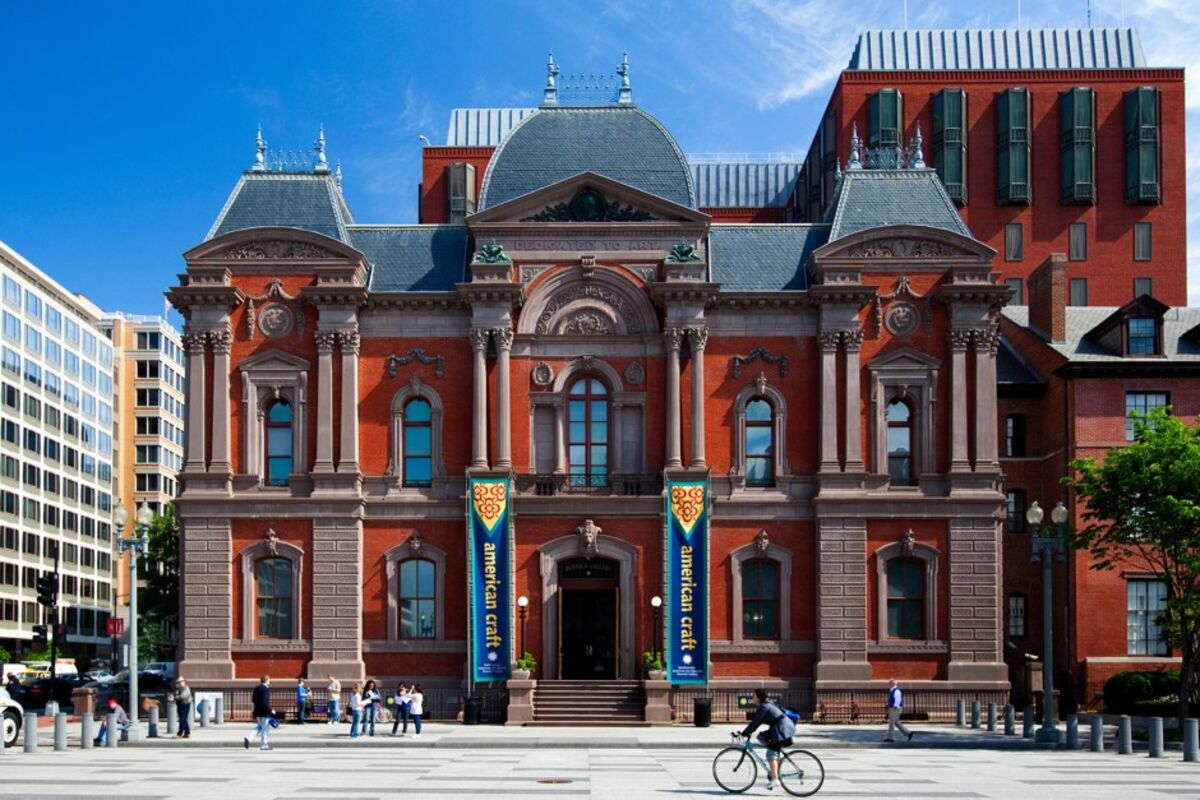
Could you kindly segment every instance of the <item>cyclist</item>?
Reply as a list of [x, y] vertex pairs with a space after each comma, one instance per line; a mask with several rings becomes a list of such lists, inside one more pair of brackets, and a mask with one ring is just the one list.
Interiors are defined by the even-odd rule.
[[774, 789], [778, 781], [780, 764], [781, 750], [792, 745], [795, 731], [795, 723], [778, 705], [769, 699], [766, 690], [760, 688], [755, 691], [758, 707], [757, 713], [741, 733], [741, 737], [748, 738], [761, 724], [769, 727], [758, 735], [758, 741], [767, 748], [767, 762], [770, 773], [767, 789]]

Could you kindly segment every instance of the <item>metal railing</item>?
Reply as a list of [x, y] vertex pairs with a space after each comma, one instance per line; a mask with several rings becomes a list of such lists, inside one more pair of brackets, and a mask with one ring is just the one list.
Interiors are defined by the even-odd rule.
[[[424, 721], [456, 721], [465, 701], [465, 696], [460, 690], [446, 689], [430, 689], [424, 691]], [[226, 721], [252, 721], [252, 688], [241, 688], [218, 690], [207, 690], [201, 687], [193, 687], [194, 692], [222, 691]], [[490, 689], [477, 692], [482, 701], [481, 721], [485, 723], [503, 723], [506, 718], [508, 695], [505, 689]], [[296, 721], [298, 709], [295, 689], [290, 687], [271, 688], [271, 704], [281, 722]], [[306, 719], [312, 721], [328, 721], [329, 692], [325, 689], [309, 688]], [[340, 704], [343, 720], [349, 720], [349, 702], [351, 690], [343, 689]], [[391, 694], [384, 694], [385, 705]]]
[[[770, 692], [771, 697], [779, 700], [780, 704], [799, 713], [802, 720], [816, 724], [878, 724], [886, 721], [886, 696], [884, 691], [788, 689]], [[755, 709], [753, 690], [686, 688], [672, 688], [671, 699], [675, 723], [694, 721], [694, 700], [707, 697], [711, 702], [711, 713], [713, 722], [745, 722]], [[995, 702], [1000, 707], [1008, 702], [1008, 693], [1003, 691], [969, 691], [914, 689], [905, 692], [903, 718], [945, 722], [954, 722], [957, 700], [963, 699], [968, 705], [978, 699], [982, 705]]]
[[541, 496], [572, 495], [613, 496], [656, 496], [662, 493], [662, 475], [646, 475], [642, 474], [597, 476], [577, 476], [550, 474], [527, 474], [517, 476], [516, 487], [519, 494]]

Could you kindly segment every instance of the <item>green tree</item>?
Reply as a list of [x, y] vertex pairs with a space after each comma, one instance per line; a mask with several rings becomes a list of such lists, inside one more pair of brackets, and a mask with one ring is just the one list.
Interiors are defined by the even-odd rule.
[[139, 561], [141, 584], [138, 590], [139, 622], [139, 657], [152, 660], [162, 656], [162, 650], [173, 650], [166, 631], [177, 630], [179, 609], [179, 528], [173, 504], [166, 504], [161, 514], [156, 515], [148, 530], [148, 549], [146, 555]]
[[1179, 699], [1180, 726], [1197, 694], [1197, 657], [1200, 652], [1200, 424], [1191, 426], [1165, 409], [1155, 409], [1144, 418], [1135, 419], [1135, 441], [1126, 447], [1109, 450], [1102, 462], [1090, 456], [1071, 463], [1078, 477], [1064, 479], [1065, 484], [1075, 489], [1086, 508], [1083, 528], [1070, 533], [1071, 546], [1088, 552], [1093, 559], [1092, 570], [1113, 570], [1119, 566], [1153, 574], [1166, 583], [1167, 598], [1158, 622], [1169, 644], [1182, 652]]
[[12, 660], [12, 656], [9, 650], [2, 646], [0, 646], [0, 663], [10, 663]]

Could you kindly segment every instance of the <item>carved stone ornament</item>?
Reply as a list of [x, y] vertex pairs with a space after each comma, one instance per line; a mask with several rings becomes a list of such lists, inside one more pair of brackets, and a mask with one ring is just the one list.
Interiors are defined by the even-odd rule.
[[294, 320], [291, 310], [279, 303], [270, 303], [262, 308], [258, 315], [258, 327], [262, 333], [270, 338], [281, 338], [286, 336], [293, 330]]
[[818, 339], [821, 352], [836, 352], [841, 336], [839, 331], [826, 331], [820, 333]]
[[683, 263], [700, 262], [703, 260], [700, 256], [696, 254], [696, 248], [694, 244], [686, 241], [682, 241], [673, 245], [671, 251], [664, 260], [668, 263]]
[[335, 253], [311, 243], [276, 240], [266, 240], [241, 244], [223, 251], [217, 257], [226, 260], [284, 260], [329, 259], [340, 258]]
[[861, 243], [850, 248], [846, 256], [853, 258], [925, 258], [946, 257], [963, 254], [961, 250], [943, 242], [920, 239], [897, 238], [886, 240]]
[[602, 529], [594, 524], [593, 519], [586, 519], [582, 525], [578, 526], [575, 530], [579, 541], [580, 553], [586, 558], [590, 559], [598, 554], [598, 537], [602, 533]]
[[772, 355], [767, 348], [756, 348], [747, 355], [736, 355], [731, 359], [732, 369], [732, 374], [735, 378], [741, 376], [743, 366], [754, 362], [760, 359], [766, 363], [779, 365], [779, 374], [781, 378], [788, 376], [788, 360], [786, 355]]
[[522, 284], [529, 284], [539, 275], [550, 267], [543, 265], [538, 266], [524, 266], [520, 267], [520, 280]]
[[352, 353], [358, 355], [360, 344], [360, 337], [358, 331], [340, 331], [337, 335], [340, 348], [344, 354]]
[[688, 328], [688, 336], [691, 347], [695, 350], [705, 350], [709, 335], [709, 329], [705, 326]]
[[983, 328], [977, 328], [973, 330], [973, 337], [974, 347], [977, 353], [989, 353], [993, 355], [997, 354], [1000, 338], [1000, 333], [998, 325], [990, 325]]
[[901, 301], [891, 305], [885, 314], [884, 321], [886, 328], [893, 334], [897, 336], [909, 336], [917, 331], [921, 322], [921, 313], [912, 303]]
[[273, 557], [278, 556], [278, 546], [279, 538], [277, 534], [272, 528], [268, 528], [265, 534], [265, 545], [268, 553]]
[[900, 541], [902, 554], [906, 557], [912, 557], [915, 547], [915, 535], [911, 527], [901, 536]]
[[531, 373], [531, 378], [534, 384], [540, 387], [545, 387], [551, 384], [554, 376], [552, 368], [545, 362], [540, 362], [534, 368]]
[[654, 221], [655, 217], [643, 210], [628, 206], [622, 207], [619, 201], [608, 201], [598, 192], [592, 189], [584, 189], [576, 194], [569, 202], [558, 203], [530, 216], [521, 218], [521, 222], [631, 222]]
[[861, 347], [864, 336], [863, 330], [860, 328], [857, 329], [842, 331], [842, 339], [843, 345], [847, 352], [856, 353], [861, 351]]
[[964, 351], [969, 347], [972, 331], [966, 328], [952, 328], [949, 333], [949, 340], [952, 350], [960, 351]]
[[[626, 333], [642, 333], [641, 323], [637, 313], [626, 299], [616, 292], [603, 286], [592, 283], [570, 286], [553, 296], [540, 315], [536, 327], [536, 333], [541, 334], [551, 333], [550, 327], [558, 313], [570, 304], [583, 300], [595, 301], [613, 310], [615, 316], [624, 321]], [[580, 322], [581, 326], [588, 324]]]
[[645, 378], [645, 369], [641, 363], [635, 361], [629, 363], [624, 370], [624, 377], [627, 382], [633, 385], [640, 385]]
[[[914, 334], [923, 321], [926, 334], [931, 331], [933, 315], [932, 300], [930, 294], [921, 294], [912, 289], [907, 276], [902, 276], [897, 279], [892, 292], [885, 294], [877, 294], [873, 303], [874, 334], [876, 339], [881, 338], [884, 326], [895, 335], [904, 336]], [[903, 301], [907, 299], [915, 302], [902, 302], [898, 304], [909, 306], [909, 310], [901, 313], [904, 318], [896, 320], [896, 328], [890, 318], [891, 306], [888, 311], [889, 318], [885, 320], [884, 307], [896, 301]], [[909, 312], [915, 313], [915, 322], [909, 327]], [[924, 308], [923, 314], [914, 304], [920, 300]]]
[[616, 333], [611, 320], [599, 312], [585, 310], [577, 313], [570, 317], [560, 328], [559, 332], [563, 334], [580, 335], [603, 335]]
[[315, 340], [317, 347], [319, 353], [332, 353], [337, 338], [336, 333], [329, 331], [320, 331], [315, 334]]
[[[299, 335], [303, 336], [304, 322], [304, 303], [297, 302], [294, 318], [291, 312], [286, 306], [282, 306], [279, 301], [293, 302], [298, 300], [298, 296], [290, 295], [284, 290], [280, 279], [273, 279], [262, 294], [247, 297], [245, 302], [246, 306], [246, 314], [247, 336], [249, 340], [253, 340], [258, 329], [267, 335], [276, 337], [286, 335], [290, 330], [290, 323], [293, 321]], [[275, 301], [272, 305], [281, 307], [288, 312], [289, 324], [288, 330], [281, 334], [271, 334], [262, 324], [259, 313], [256, 309], [256, 303]]]
[[419, 557], [422, 549], [423, 543], [420, 533], [414, 530], [407, 543], [411, 556], [415, 558]]
[[761, 556], [766, 554], [770, 546], [769, 535], [765, 528], [759, 531], [755, 538], [755, 545], [757, 554]]
[[209, 334], [210, 343], [214, 353], [227, 355], [231, 352], [232, 344], [232, 332], [227, 328], [223, 330], [211, 331]]
[[429, 355], [421, 348], [414, 348], [403, 355], [390, 355], [387, 362], [388, 377], [393, 378], [397, 377], [398, 366], [406, 365], [418, 360], [421, 364], [433, 364], [435, 377], [441, 379], [444, 375], [444, 357], [440, 355]]
[[760, 396], [764, 395], [767, 387], [768, 383], [765, 373], [760, 372], [759, 376], [756, 378], [755, 383], [757, 394]]
[[207, 334], [200, 331], [186, 331], [182, 338], [185, 351], [189, 353], [198, 353], [203, 354], [207, 344]]
[[473, 259], [473, 263], [498, 264], [506, 264], [513, 263], [505, 252], [503, 245], [499, 244], [495, 239], [491, 239], [486, 243], [480, 246], [479, 250], [475, 255]]

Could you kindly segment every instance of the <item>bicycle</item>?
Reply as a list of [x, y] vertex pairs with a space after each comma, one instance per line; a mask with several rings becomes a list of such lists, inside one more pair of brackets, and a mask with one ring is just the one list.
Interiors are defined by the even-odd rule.
[[[730, 735], [735, 743], [722, 749], [713, 760], [713, 777], [720, 787], [729, 793], [744, 793], [756, 783], [759, 766], [770, 774], [768, 764], [756, 750], [756, 746], [749, 738], [745, 738], [737, 731]], [[804, 797], [812, 796], [822, 787], [825, 777], [823, 764], [815, 754], [803, 749], [793, 749], [780, 753], [779, 783], [790, 795]]]

